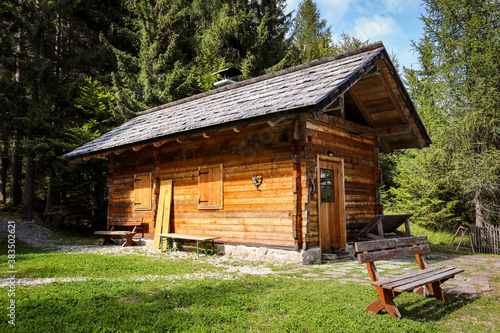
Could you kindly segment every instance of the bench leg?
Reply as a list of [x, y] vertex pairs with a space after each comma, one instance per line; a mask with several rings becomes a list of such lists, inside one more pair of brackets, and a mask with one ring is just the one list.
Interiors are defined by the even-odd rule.
[[429, 294], [435, 295], [436, 299], [437, 299], [447, 303], [451, 302], [450, 301], [448, 297], [443, 290], [442, 290], [440, 286], [440, 282], [436, 281], [428, 285], [420, 287], [414, 291], [416, 292], [414, 293], [424, 296], [429, 296]]
[[444, 302], [450, 303], [449, 299], [440, 286], [440, 283], [436, 281], [428, 285], [429, 291], [438, 299]]
[[393, 299], [401, 293], [395, 292], [393, 295], [393, 292], [389, 290], [381, 288], [376, 288], [379, 294], [379, 298], [375, 301], [368, 305], [366, 309], [368, 311], [376, 314], [385, 308], [387, 311], [393, 318], [400, 319], [401, 315], [396, 305], [394, 304]]
[[102, 246], [109, 244], [115, 244], [115, 243], [111, 238], [111, 236], [105, 235], [101, 235], [102, 239], [103, 237], [103, 242], [99, 245]]
[[126, 240], [126, 242], [121, 246], [123, 247], [130, 246], [134, 246], [138, 244], [132, 239], [135, 234], [131, 234], [129, 235], [123, 235], [123, 236]]

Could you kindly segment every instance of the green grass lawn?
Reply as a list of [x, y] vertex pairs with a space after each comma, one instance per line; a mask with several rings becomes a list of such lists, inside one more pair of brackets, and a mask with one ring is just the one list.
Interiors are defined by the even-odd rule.
[[[214, 266], [212, 258], [180, 259], [168, 254], [145, 253], [138, 248], [119, 254], [81, 253], [64, 253], [38, 250], [18, 240], [16, 258], [17, 278], [72, 278], [77, 280], [18, 286], [16, 290], [16, 332], [489, 332], [500, 331], [500, 276], [489, 277], [494, 291], [475, 298], [452, 297], [453, 304], [446, 304], [433, 299], [406, 293], [395, 299], [404, 319], [395, 320], [386, 313], [375, 315], [366, 311], [365, 307], [378, 297], [375, 288], [355, 282], [340, 283], [339, 277], [320, 282], [293, 272], [261, 276], [238, 274], [228, 268], [243, 265], [255, 267], [256, 263], [232, 262], [227, 265]], [[348, 262], [331, 265], [318, 265], [310, 267], [314, 273], [357, 263]], [[8, 287], [0, 288], [0, 307], [5, 310], [9, 302]], [[7, 257], [4, 253], [0, 258], [1, 278], [7, 277]], [[13, 331], [5, 314], [0, 322], [0, 332]], [[266, 267], [281, 272], [284, 267], [270, 265]], [[3, 236], [0, 247], [7, 247]]]

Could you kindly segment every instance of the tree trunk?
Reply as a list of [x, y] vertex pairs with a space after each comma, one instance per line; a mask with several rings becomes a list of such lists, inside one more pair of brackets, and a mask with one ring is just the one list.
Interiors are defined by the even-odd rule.
[[12, 144], [11, 165], [11, 177], [10, 186], [9, 201], [9, 205], [14, 206], [18, 206], [21, 204], [22, 196], [21, 184], [22, 170], [22, 159], [20, 143], [21, 139], [18, 131], [16, 129], [14, 136]]
[[5, 136], [6, 137], [2, 137], [2, 141], [0, 147], [0, 202], [6, 202], [7, 198], [6, 188], [7, 182], [7, 174], [9, 158], [8, 159], [9, 149], [9, 138]]
[[35, 197], [34, 192], [35, 194], [34, 187], [34, 161], [31, 156], [27, 155], [26, 157], [25, 168], [24, 194], [23, 209], [23, 213], [26, 219], [32, 219], [34, 214], [34, 203]]
[[485, 222], [483, 214], [484, 207], [483, 206], [483, 201], [481, 195], [481, 190], [479, 186], [477, 186], [474, 190], [474, 195], [475, 215], [475, 225], [478, 227], [485, 227], [486, 222]]
[[49, 167], [48, 174], [49, 172], [49, 177], [47, 187], [46, 198], [46, 202], [44, 214], [43, 214], [45, 222], [51, 223], [50, 211], [51, 212], [54, 205], [55, 197], [54, 199], [53, 183], [55, 180], [55, 176], [53, 171]]

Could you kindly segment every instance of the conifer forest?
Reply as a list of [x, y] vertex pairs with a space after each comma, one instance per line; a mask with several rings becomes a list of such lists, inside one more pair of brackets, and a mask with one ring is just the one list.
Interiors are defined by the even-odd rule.
[[[244, 80], [342, 52], [374, 41], [359, 40], [349, 31], [337, 32], [334, 18], [324, 18], [313, 0], [302, 0], [294, 13], [286, 12], [286, 0], [2, 0], [0, 6], [0, 210], [21, 213], [27, 218], [60, 228], [86, 230], [106, 228], [107, 202], [107, 159], [102, 157], [70, 164], [61, 156], [132, 118], [140, 111], [213, 89], [214, 77], [210, 74], [229, 67], [236, 67], [243, 73], [237, 80]], [[429, 229], [455, 231], [459, 225], [472, 226], [499, 225], [500, 219], [500, 2], [492, 0], [424, 0], [422, 19], [424, 25], [423, 38], [413, 41], [412, 47], [418, 55], [419, 67], [397, 69], [433, 142], [430, 147], [393, 152], [382, 156], [384, 208], [386, 213], [411, 213], [415, 222]]]

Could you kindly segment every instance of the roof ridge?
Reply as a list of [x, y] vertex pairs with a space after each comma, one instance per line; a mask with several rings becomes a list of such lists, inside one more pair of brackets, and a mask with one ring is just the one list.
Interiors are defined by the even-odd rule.
[[381, 41], [380, 41], [365, 45], [358, 48], [350, 50], [337, 54], [302, 64], [252, 78], [229, 85], [190, 96], [138, 112], [136, 116], [139, 116], [160, 110], [165, 108], [174, 106], [219, 93], [259, 82], [272, 78], [322, 64], [328, 62], [345, 58], [361, 53], [385, 47]]

